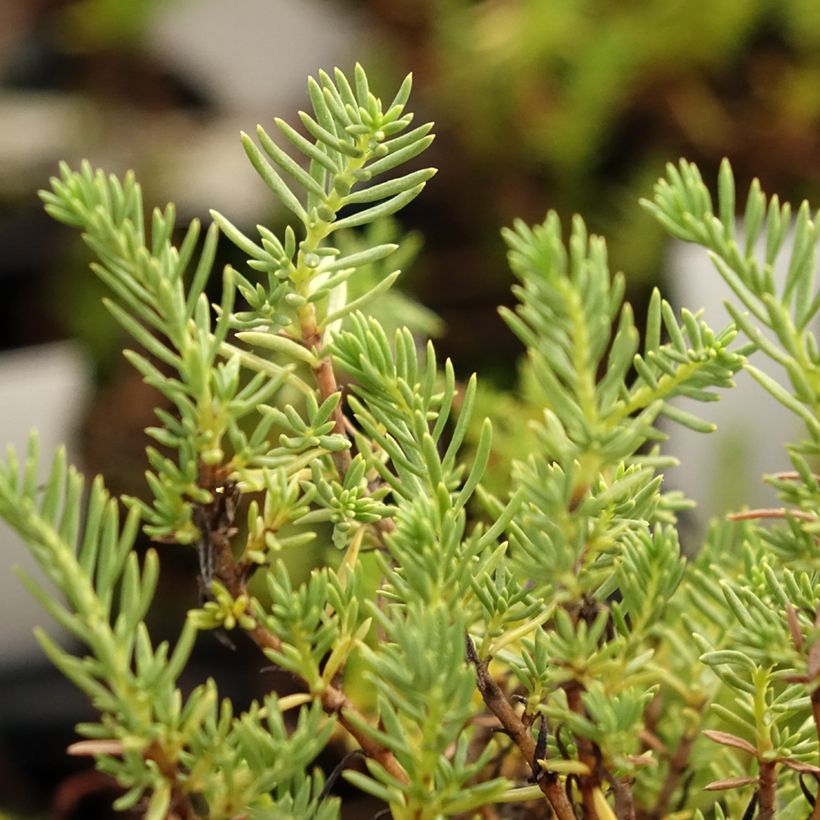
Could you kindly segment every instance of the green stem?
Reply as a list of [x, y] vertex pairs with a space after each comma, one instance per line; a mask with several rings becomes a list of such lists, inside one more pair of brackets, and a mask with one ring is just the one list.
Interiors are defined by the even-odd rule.
[[665, 374], [659, 378], [657, 387], [653, 388], [648, 385], [644, 385], [631, 397], [629, 401], [614, 411], [608, 420], [609, 427], [614, 428], [634, 413], [647, 407], [654, 402], [667, 396], [679, 385], [688, 380], [705, 362], [691, 362], [680, 367], [673, 376]]
[[[320, 363], [312, 369], [322, 402], [339, 391], [330, 357], [322, 357], [322, 329], [317, 321], [315, 303], [306, 300], [297, 310], [300, 325], [301, 339], [304, 346], [314, 354]], [[332, 230], [332, 222], [318, 217], [305, 225], [306, 235], [299, 248], [295, 266], [291, 276], [297, 293], [307, 300], [310, 295], [310, 285], [316, 267], [311, 258], [320, 247], [322, 242]], [[358, 147], [361, 152], [361, 157], [348, 159], [343, 170], [331, 181], [330, 190], [324, 204], [335, 215], [342, 206], [342, 196], [337, 192], [338, 183], [351, 188], [356, 180], [355, 172], [363, 167], [369, 157], [364, 138], [360, 138]], [[344, 476], [351, 463], [350, 449], [333, 452], [332, 457], [340, 477]], [[334, 411], [334, 433], [348, 438], [341, 401]]]

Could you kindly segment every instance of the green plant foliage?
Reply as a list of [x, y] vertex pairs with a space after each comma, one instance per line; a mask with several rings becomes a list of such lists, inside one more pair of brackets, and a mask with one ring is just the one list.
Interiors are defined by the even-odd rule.
[[[333, 782], [310, 768], [335, 735], [364, 761], [343, 776], [403, 820], [525, 811], [561, 819], [820, 816], [820, 587], [817, 560], [818, 349], [811, 325], [820, 303], [813, 284], [818, 227], [805, 204], [796, 213], [751, 186], [741, 240], [736, 236], [734, 183], [728, 163], [721, 169], [716, 206], [693, 165], [671, 166], [647, 208], [674, 236], [704, 245], [736, 295], [730, 326], [716, 333], [693, 311], [676, 311], [655, 290], [644, 322], [636, 323], [621, 276], [609, 274], [605, 244], [576, 217], [565, 242], [557, 214], [504, 231], [518, 306], [501, 314], [528, 350], [524, 376], [534, 417], [509, 420], [501, 436], [528, 422], [527, 445], [508, 469], [493, 462], [493, 425], [476, 417], [482, 402], [475, 375], [459, 384], [453, 365], [404, 325], [390, 331], [363, 309], [384, 296], [398, 275], [383, 265], [397, 249], [376, 224], [417, 196], [433, 171], [396, 170], [429, 145], [431, 125], [410, 128], [409, 77], [385, 107], [357, 65], [352, 82], [339, 72], [308, 82], [313, 115], [300, 114], [304, 131], [275, 121], [294, 158], [264, 131], [242, 141], [253, 167], [295, 218], [279, 238], [263, 226], [252, 240], [217, 213], [200, 246], [196, 221], [174, 246], [172, 205], [145, 220], [137, 183], [64, 166], [42, 197], [50, 214], [79, 228], [99, 260], [93, 268], [113, 294], [106, 306], [143, 349], [125, 355], [171, 405], [147, 431], [160, 447], [148, 447], [150, 504], [125, 497], [125, 520], [98, 477], [89, 488], [59, 453], [45, 484], [39, 486], [36, 435], [22, 463], [12, 450], [0, 470], [0, 513], [26, 540], [58, 596], [23, 578], [45, 609], [85, 646], [77, 656], [37, 633], [51, 660], [92, 699], [100, 722], [81, 725], [75, 751], [89, 755], [124, 788], [117, 808], [139, 807], [150, 818], [332, 818], [340, 815]], [[769, 477], [784, 505], [776, 510], [744, 510], [714, 525], [700, 552], [687, 560], [679, 548], [677, 514], [687, 500], [664, 491], [661, 417], [708, 434], [708, 407], [742, 367], [804, 422], [806, 436], [788, 447], [795, 470]], [[176, 685], [199, 633], [210, 629], [250, 640], [271, 663], [291, 674], [300, 691], [281, 698], [274, 692], [239, 716], [208, 680], [184, 697]], [[144, 623], [158, 581], [159, 557], [152, 547], [140, 561], [133, 547], [140, 525], [152, 540], [197, 551], [202, 604], [190, 612], [175, 646], [153, 644]], [[248, 256], [247, 271], [225, 268], [221, 302], [211, 306], [204, 293], [220, 230]], [[282, 556], [318, 540], [328, 561], [297, 584]], [[785, 284], [776, 287], [771, 269], [792, 223], [795, 231]], [[745, 360], [757, 347], [784, 369], [779, 382]]]

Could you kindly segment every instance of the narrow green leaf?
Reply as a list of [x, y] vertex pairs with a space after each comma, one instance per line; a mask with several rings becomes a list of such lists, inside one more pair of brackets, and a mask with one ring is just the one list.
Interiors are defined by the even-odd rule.
[[326, 327], [331, 325], [338, 320], [358, 310], [375, 298], [390, 289], [400, 275], [402, 271], [395, 271], [385, 277], [365, 293], [338, 309], [324, 317], [322, 325]]
[[219, 229], [217, 223], [212, 223], [209, 227], [203, 244], [198, 263], [191, 280], [185, 305], [185, 315], [189, 320], [193, 315], [194, 307], [199, 296], [204, 290], [210, 277], [215, 257], [219, 233]]
[[[814, 261], [817, 238], [816, 229], [810, 218], [810, 211], [808, 202], [804, 200], [799, 208], [796, 219], [790, 259], [782, 297], [782, 301], [787, 304], [795, 291], [800, 280], [811, 274], [808, 269], [809, 263]], [[812, 270], [815, 265], [811, 264]]]
[[750, 321], [748, 314], [730, 302], [723, 303], [735, 323], [751, 342], [775, 361], [785, 366], [790, 359], [786, 353], [769, 339], [761, 330]]
[[331, 133], [324, 128], [305, 112], [299, 110], [298, 114], [300, 119], [308, 132], [316, 139], [318, 143], [330, 149], [353, 159], [358, 159], [362, 156], [362, 152], [352, 143]]
[[728, 159], [724, 158], [721, 163], [718, 178], [718, 192], [719, 214], [720, 220], [724, 226], [729, 239], [733, 240], [735, 233], [735, 187], [733, 173]]
[[414, 187], [376, 205], [336, 221], [330, 226], [330, 231], [335, 232], [339, 230], [368, 224], [398, 211], [418, 196], [424, 188], [424, 182]]
[[315, 145], [304, 137], [285, 121], [279, 118], [275, 118], [274, 122], [287, 139], [304, 154], [331, 173], [335, 175], [341, 167], [340, 162], [335, 158], [330, 156], [320, 147]]
[[427, 181], [435, 175], [437, 169], [431, 168], [416, 171], [380, 184], [370, 186], [352, 193], [343, 198], [343, 205], [358, 204], [371, 202], [399, 194]]
[[414, 141], [402, 148], [392, 151], [386, 156], [366, 165], [366, 169], [373, 177], [390, 170], [417, 156], [432, 144], [434, 137], [432, 134], [418, 139]]
[[319, 84], [313, 77], [309, 77], [307, 82], [308, 88], [308, 94], [317, 119], [322, 128], [335, 135], [336, 133], [336, 124], [324, 96], [322, 88]]
[[686, 354], [688, 347], [681, 331], [676, 317], [672, 308], [666, 300], [662, 300], [661, 305], [661, 313], [664, 326], [669, 336], [672, 346], [680, 353]]
[[661, 305], [662, 299], [658, 288], [653, 288], [647, 312], [644, 349], [646, 354], [659, 348], [661, 340]]
[[455, 502], [455, 506], [457, 510], [465, 505], [474, 492], [486, 469], [489, 459], [492, 442], [492, 425], [489, 419], [485, 419], [482, 425], [478, 443], [470, 472]]
[[806, 424], [809, 430], [816, 440], [820, 435], [820, 423], [813, 413], [770, 376], [756, 367], [747, 363], [744, 368], [776, 399], [782, 404], [801, 418]]
[[696, 432], [709, 433], [717, 429], [714, 423], [708, 422], [665, 401], [661, 410], [661, 414], [674, 421]]
[[368, 104], [370, 91], [366, 74], [363, 67], [357, 62], [354, 69], [354, 79], [357, 101], [360, 106], [366, 108]]
[[324, 197], [326, 193], [323, 186], [274, 142], [261, 125], [257, 125], [257, 133], [261, 146], [271, 159], [305, 189], [312, 192], [320, 197]]
[[314, 369], [318, 364], [318, 358], [301, 344], [289, 338], [277, 333], [257, 331], [245, 331], [236, 334], [236, 338], [249, 345], [275, 351], [289, 357], [305, 363]]
[[103, 298], [103, 303], [109, 311], [124, 329], [151, 354], [176, 370], [180, 370], [183, 362], [178, 355], [174, 353], [161, 343], [117, 304], [108, 298]]
[[399, 245], [392, 243], [387, 244], [380, 244], [359, 252], [333, 258], [331, 262], [322, 264], [321, 272], [331, 272], [342, 269], [349, 268], [357, 268], [375, 262], [380, 261], [390, 255], [398, 249]]
[[256, 259], [266, 260], [270, 259], [270, 255], [261, 247], [252, 241], [240, 231], [225, 217], [215, 210], [210, 210], [210, 215], [219, 228], [238, 248], [246, 253], [250, 257]]
[[271, 165], [263, 156], [254, 142], [245, 132], [241, 132], [241, 141], [249, 160], [265, 183], [277, 196], [284, 205], [293, 212], [303, 223], [307, 223], [307, 214], [298, 199]]

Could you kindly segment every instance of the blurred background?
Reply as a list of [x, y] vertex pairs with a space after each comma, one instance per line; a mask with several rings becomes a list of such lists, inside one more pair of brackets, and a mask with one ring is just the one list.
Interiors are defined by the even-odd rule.
[[[376, 92], [391, 96], [406, 71], [414, 71], [412, 107], [420, 121], [436, 120], [438, 137], [427, 160], [441, 172], [389, 232], [407, 234], [405, 288], [434, 312], [414, 317], [454, 360], [462, 377], [475, 369], [483, 376], [483, 410], [496, 418], [496, 474], [530, 447], [516, 414], [531, 412], [518, 396], [520, 348], [495, 314], [497, 304], [511, 302], [499, 228], [518, 216], [536, 222], [552, 207], [567, 221], [576, 211], [609, 240], [612, 268], [625, 270], [639, 316], [655, 283], [675, 302], [705, 309], [708, 321], [723, 324], [722, 291], [703, 254], [671, 244], [638, 206], [668, 162], [684, 156], [699, 163], [706, 180], [714, 179], [721, 157], [731, 158], [741, 192], [756, 174], [769, 192], [820, 203], [820, 3], [813, 0], [230, 0], [0, 0], [0, 440], [24, 447], [29, 428], [38, 427], [46, 455], [62, 440], [87, 473], [104, 472], [114, 492], [143, 493], [143, 427], [151, 422], [154, 397], [119, 355], [124, 338], [98, 302], [103, 291], [88, 269], [89, 255], [75, 234], [45, 217], [36, 195], [62, 158], [73, 165], [83, 158], [116, 174], [135, 169], [148, 205], [176, 201], [181, 224], [216, 207], [248, 231], [259, 221], [276, 226], [283, 218], [240, 151], [238, 132], [306, 107], [305, 78], [318, 69], [364, 63]], [[108, 817], [112, 785], [64, 755], [76, 722], [89, 716], [83, 699], [46, 664], [30, 633], [35, 622], [49, 626], [10, 569], [29, 566], [25, 552], [6, 530], [0, 530], [0, 809], [13, 817]], [[686, 452], [688, 471], [674, 470], [667, 479], [703, 503], [691, 531], [702, 532], [708, 515], [760, 501], [758, 475], [780, 468], [789, 421], [749, 385], [713, 412], [721, 434], [697, 439], [674, 434], [671, 452]], [[197, 598], [187, 552], [169, 547], [155, 630], [163, 637]], [[252, 668], [258, 661], [214, 644], [196, 658], [203, 670], [219, 666], [220, 686], [241, 701], [263, 694], [272, 683]]]

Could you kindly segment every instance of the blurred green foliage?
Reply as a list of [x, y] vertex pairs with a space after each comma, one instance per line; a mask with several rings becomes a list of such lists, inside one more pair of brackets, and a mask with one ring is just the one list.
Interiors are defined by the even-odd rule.
[[[472, 307], [479, 298], [489, 314], [508, 286], [495, 225], [509, 223], [515, 215], [537, 221], [548, 208], [584, 214], [591, 230], [607, 234], [613, 267], [630, 271], [630, 289], [659, 279], [665, 239], [649, 217], [626, 206], [652, 183], [670, 156], [688, 156], [713, 177], [723, 156], [729, 156], [743, 185], [755, 174], [791, 197], [813, 196], [820, 185], [820, 7], [816, 0], [645, 0], [636, 3], [595, 0], [367, 0], [380, 31], [384, 62], [400, 71], [414, 67], [421, 106], [437, 120], [440, 137], [438, 145], [447, 184], [437, 186], [427, 215], [420, 215], [429, 246], [440, 255], [432, 263], [425, 301], [437, 307], [435, 285], [445, 268], [459, 279], [456, 289], [470, 287]], [[479, 338], [450, 341], [461, 362], [476, 347], [470, 363], [492, 355]], [[446, 213], [450, 230], [444, 237], [435, 226]], [[469, 212], [469, 220], [451, 216]]]
[[160, 0], [78, 0], [61, 9], [60, 31], [63, 44], [70, 50], [87, 51], [103, 48], [131, 48], [142, 44], [151, 18], [163, 4]]

